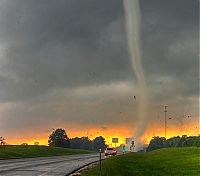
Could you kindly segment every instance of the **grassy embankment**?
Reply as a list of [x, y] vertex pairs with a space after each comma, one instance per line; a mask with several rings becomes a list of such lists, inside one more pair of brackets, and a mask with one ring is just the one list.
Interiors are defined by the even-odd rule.
[[91, 151], [75, 149], [71, 149], [55, 147], [41, 146], [20, 146], [10, 145], [8, 146], [0, 146], [0, 159], [20, 158], [38, 157], [57, 156], [64, 155], [81, 154], [94, 153]]
[[190, 147], [186, 148], [166, 148], [157, 150], [147, 153], [130, 153], [130, 154], [113, 157], [103, 161], [101, 173], [99, 170], [99, 166], [98, 165], [90, 170], [86, 171], [81, 175], [86, 176], [181, 176], [185, 175], [195, 176], [200, 175], [200, 148], [194, 147]]

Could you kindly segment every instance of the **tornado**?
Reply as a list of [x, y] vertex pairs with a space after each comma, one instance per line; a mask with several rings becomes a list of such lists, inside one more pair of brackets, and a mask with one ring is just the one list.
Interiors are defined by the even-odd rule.
[[139, 0], [123, 0], [124, 11], [125, 15], [125, 23], [126, 33], [128, 45], [128, 53], [131, 61], [133, 72], [135, 73], [137, 81], [139, 95], [137, 96], [139, 99], [138, 118], [139, 120], [137, 125], [135, 134], [134, 134], [136, 142], [136, 149], [140, 147], [140, 144], [141, 138], [144, 133], [147, 122], [148, 121], [147, 116], [147, 106], [148, 102], [147, 93], [147, 89], [144, 71], [142, 64], [141, 40], [141, 15], [139, 3]]

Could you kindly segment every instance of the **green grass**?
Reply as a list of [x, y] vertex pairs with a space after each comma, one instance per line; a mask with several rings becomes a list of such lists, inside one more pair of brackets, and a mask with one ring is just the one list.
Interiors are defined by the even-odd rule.
[[130, 154], [113, 157], [111, 157], [108, 159], [104, 160], [102, 164], [102, 169], [100, 173], [99, 169], [99, 165], [87, 171], [86, 171], [81, 175], [86, 176], [184, 176], [188, 175], [192, 176], [200, 176], [200, 148], [194, 147], [190, 147], [186, 148], [168, 148], [156, 150], [148, 153], [130, 153]]
[[42, 157], [53, 156], [68, 155], [77, 154], [81, 154], [94, 153], [91, 151], [75, 149], [71, 149], [55, 147], [41, 146], [25, 146], [9, 145], [7, 146], [0, 146], [0, 159], [4, 159], [19, 158], [23, 158]]

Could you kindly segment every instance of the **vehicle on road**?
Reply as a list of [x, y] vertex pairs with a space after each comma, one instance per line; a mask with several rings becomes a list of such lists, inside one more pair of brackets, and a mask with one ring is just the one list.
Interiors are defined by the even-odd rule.
[[105, 152], [105, 156], [112, 155], [113, 156], [117, 155], [117, 150], [113, 148], [106, 148]]

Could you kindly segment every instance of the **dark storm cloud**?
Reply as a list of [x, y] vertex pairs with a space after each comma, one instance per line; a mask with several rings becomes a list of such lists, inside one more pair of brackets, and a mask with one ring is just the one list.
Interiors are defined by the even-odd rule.
[[[14, 126], [32, 125], [45, 124], [48, 120], [53, 121], [56, 116], [58, 121], [67, 121], [81, 123], [101, 124], [109, 124], [114, 118], [116, 123], [127, 122], [132, 118], [134, 118], [132, 114], [137, 105], [130, 103], [128, 94], [132, 96], [136, 91], [134, 86], [122, 86], [116, 87], [117, 83], [134, 81], [134, 76], [128, 56], [124, 25], [123, 4], [121, 0], [42, 0], [0, 0], [0, 102], [9, 102], [10, 108], [2, 109], [1, 120], [1, 125], [7, 128], [12, 120]], [[198, 96], [198, 20], [198, 0], [141, 0], [142, 22], [142, 32], [143, 64], [149, 89], [150, 97], [156, 102], [160, 102], [178, 97]], [[21, 102], [15, 106], [15, 102]], [[79, 93], [75, 91], [80, 88]]]
[[[54, 88], [62, 86], [69, 87], [91, 84], [98, 84], [126, 79], [132, 77], [129, 59], [127, 57], [123, 15], [122, 1], [118, 0], [103, 1], [98, 0], [94, 1], [90, 0], [79, 1], [75, 0], [43, 1], [31, 1], [19, 0], [1, 1], [0, 18], [0, 35], [2, 44], [5, 44], [6, 51], [4, 56], [7, 62], [3, 66], [4, 77], [2, 75], [0, 81], [1, 89], [0, 94], [1, 100], [14, 100], [29, 99], [37, 95], [41, 95]], [[146, 1], [141, 1], [143, 31], [142, 36], [144, 63], [145, 70], [148, 75], [157, 74], [175, 76], [180, 82], [184, 81], [188, 89], [197, 93], [198, 85], [192, 84], [198, 80], [198, 70], [197, 66], [198, 60], [198, 1], [179, 0], [173, 1], [160, 1], [156, 0]], [[186, 44], [185, 48], [178, 48], [182, 43]], [[190, 72], [189, 80], [184, 78]], [[173, 47], [176, 52], [170, 51], [170, 47]], [[146, 80], [152, 81], [148, 76]]]
[[14, 81], [6, 75], [7, 79], [2, 79], [1, 84], [2, 88], [1, 99], [17, 99], [30, 98], [36, 95], [43, 94], [47, 91], [52, 88], [63, 86], [69, 87], [78, 85], [97, 84], [125, 78], [125, 74], [129, 68], [129, 61], [126, 57], [124, 46], [121, 42], [124, 42], [124, 32], [122, 18], [122, 3], [119, 1], [93, 1], [89, 0], [85, 1], [42, 1], [39, 3], [35, 1], [20, 1], [6, 1], [2, 3], [1, 18], [0, 36], [7, 45], [5, 55], [7, 62], [4, 66], [5, 72], [10, 72], [18, 78], [18, 81]]
[[[159, 84], [162, 83], [155, 79], [158, 77], [169, 77], [173, 78], [172, 86], [176, 87], [173, 94], [192, 95], [198, 95], [198, 73], [199, 69], [198, 50], [199, 46], [198, 42], [199, 38], [199, 18], [198, 1], [196, 0], [189, 1], [185, 0], [177, 0], [175, 1], [171, 0], [167, 1], [163, 0], [160, 1], [156, 0], [147, 1], [143, 0], [142, 3], [142, 10], [143, 14], [142, 23], [142, 27], [143, 56], [144, 56], [143, 60], [147, 77], [147, 79], [150, 74], [149, 83], [149, 84], [159, 82]], [[167, 85], [163, 85], [163, 91]], [[166, 83], [170, 83], [167, 80]], [[166, 94], [170, 94], [167, 91]]]

